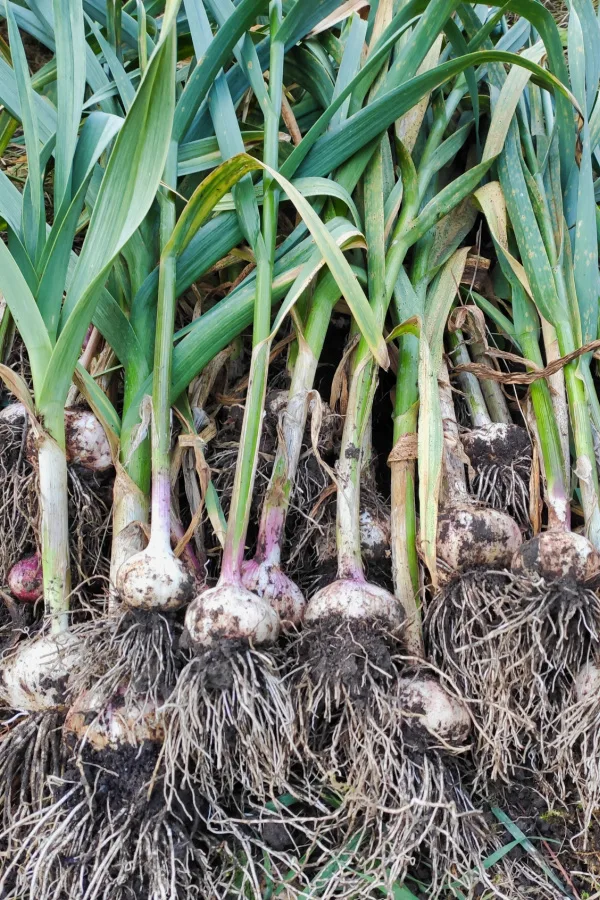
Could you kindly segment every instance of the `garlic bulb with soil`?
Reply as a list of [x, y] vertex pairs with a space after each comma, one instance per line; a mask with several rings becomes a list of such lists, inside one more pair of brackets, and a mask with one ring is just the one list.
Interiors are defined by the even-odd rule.
[[61, 896], [71, 900], [101, 896], [185, 897], [221, 895], [219, 863], [214, 868], [210, 843], [179, 800], [168, 808], [163, 792], [163, 773], [159, 761], [163, 733], [162, 718], [154, 707], [143, 705], [134, 710], [130, 705], [123, 706], [117, 693], [110, 705], [105, 708], [92, 693], [79, 696], [66, 717], [63, 733], [70, 760], [61, 776], [53, 779], [52, 794], [44, 808], [30, 817], [29, 825], [37, 839], [31, 848], [26, 840], [15, 846], [10, 863], [5, 865], [0, 882], [0, 892], [11, 886], [10, 896], [49, 896], [47, 885], [61, 884]]
[[147, 548], [132, 557], [120, 567], [117, 576], [117, 589], [122, 603], [130, 609], [148, 612], [164, 612], [178, 609], [187, 604], [193, 596], [194, 584], [193, 577], [182, 561], [175, 557], [170, 547], [164, 547], [161, 542], [151, 540]]
[[81, 646], [77, 638], [69, 631], [33, 638], [18, 645], [3, 661], [0, 677], [0, 696], [5, 705], [17, 710], [26, 710], [30, 712], [37, 712], [64, 707], [67, 701], [68, 682], [81, 662]]
[[30, 816], [38, 810], [42, 814], [49, 800], [52, 780], [62, 775], [67, 755], [61, 740], [61, 732], [72, 682], [82, 661], [82, 648], [77, 638], [67, 631], [54, 634], [45, 634], [19, 643], [3, 656], [0, 679], [0, 698], [2, 705], [13, 711], [0, 742], [0, 817], [5, 845], [12, 854], [22, 847], [31, 828]]
[[403, 675], [400, 681], [400, 701], [404, 715], [410, 720], [409, 725], [411, 729], [421, 730], [434, 739], [438, 738], [445, 744], [459, 749], [468, 739], [473, 725], [466, 706], [444, 689], [433, 675], [417, 672], [415, 676]]
[[[457, 378], [471, 418], [471, 429], [461, 432], [461, 442], [470, 464], [468, 468], [469, 487], [474, 499], [492, 507], [506, 512], [524, 526], [529, 526], [529, 483], [532, 461], [532, 447], [529, 435], [526, 429], [513, 423], [500, 385], [491, 381], [481, 383], [470, 371], [460, 370]], [[470, 365], [471, 359], [461, 330], [451, 329], [448, 335], [452, 359], [459, 365]]]
[[503, 511], [477, 506], [469, 497], [465, 475], [461, 439], [459, 435], [446, 366], [443, 364], [440, 371], [439, 390], [444, 433], [443, 474], [441, 509], [438, 519], [438, 528], [436, 550], [443, 567], [441, 574], [445, 580], [452, 579], [455, 574], [467, 572], [474, 569], [490, 568], [503, 569], [508, 566], [522, 542], [521, 532], [516, 522]]
[[111, 449], [103, 427], [91, 411], [83, 408], [65, 409], [65, 419], [67, 458], [70, 463], [79, 465], [90, 471], [101, 472], [108, 470], [113, 466]]
[[[568, 531], [568, 506], [561, 504], [567, 516], [561, 529], [558, 525], [522, 544], [515, 524], [513, 541], [509, 532], [491, 521], [500, 512], [487, 509], [492, 556], [486, 560], [481, 552], [489, 542], [485, 531], [481, 533], [478, 567], [447, 584], [431, 605], [427, 619], [428, 642], [433, 660], [464, 694], [477, 721], [477, 758], [479, 778], [510, 777], [525, 764], [552, 769], [558, 765], [554, 743], [562, 709], [577, 671], [598, 652], [600, 632], [600, 601], [593, 591], [599, 568], [599, 555], [586, 538]], [[562, 461], [546, 460], [546, 470], [552, 477], [553, 515], [560, 509]], [[456, 569], [473, 562], [466, 545], [460, 552], [450, 554], [442, 548], [439, 555]], [[440, 516], [440, 529], [457, 530], [451, 511], [446, 519]], [[460, 474], [461, 464], [457, 458], [447, 480]], [[493, 556], [495, 541], [502, 554]], [[547, 453], [548, 442], [541, 448]]]
[[[64, 412], [65, 420], [66, 450], [68, 462], [81, 466], [89, 471], [104, 472], [113, 466], [112, 454], [106, 434], [100, 422], [90, 410], [82, 407], [66, 408]], [[10, 425], [25, 427], [27, 413], [25, 406], [20, 403], [13, 403], [0, 411], [0, 420]], [[30, 458], [35, 456], [35, 443], [28, 440], [27, 449]]]
[[[279, 196], [270, 173], [263, 172], [263, 203], [261, 216], [253, 191], [243, 191], [241, 183], [234, 197], [241, 223], [253, 222], [250, 242], [257, 262], [251, 363], [219, 581], [216, 586], [198, 595], [186, 612], [187, 638], [193, 658], [182, 671], [169, 702], [170, 718], [165, 748], [168, 781], [173, 791], [179, 785], [197, 790], [216, 806], [244, 804], [249, 796], [261, 803], [286, 788], [292, 755], [296, 752], [293, 727], [294, 717], [288, 687], [269, 649], [280, 633], [279, 615], [269, 602], [242, 587], [242, 566], [257, 468], [265, 404], [271, 340], [271, 307]], [[270, 79], [265, 117], [264, 160], [275, 171], [279, 164], [279, 119], [282, 97], [275, 78]], [[283, 62], [283, 42], [271, 40], [269, 70], [280, 73]], [[231, 155], [230, 137], [224, 134], [222, 120], [214, 118], [215, 130], [223, 156]], [[281, 6], [273, 4], [269, 24], [273, 38], [281, 23]], [[232, 102], [225, 83], [222, 96]], [[236, 136], [243, 152], [242, 136]]]

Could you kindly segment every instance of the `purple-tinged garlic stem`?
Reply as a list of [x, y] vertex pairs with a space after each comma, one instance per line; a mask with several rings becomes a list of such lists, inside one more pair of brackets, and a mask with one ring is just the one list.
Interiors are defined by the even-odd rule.
[[[185, 558], [189, 565], [198, 576], [203, 576], [204, 572], [204, 568], [193, 548], [189, 540], [184, 546], [181, 552], [181, 556]], [[171, 540], [176, 546], [185, 536], [185, 532], [181, 523], [172, 512], [171, 517]]]
[[270, 506], [266, 509], [267, 497], [265, 501], [261, 523], [256, 554], [257, 562], [278, 567], [281, 563], [282, 541], [286, 519], [285, 508], [281, 506]]

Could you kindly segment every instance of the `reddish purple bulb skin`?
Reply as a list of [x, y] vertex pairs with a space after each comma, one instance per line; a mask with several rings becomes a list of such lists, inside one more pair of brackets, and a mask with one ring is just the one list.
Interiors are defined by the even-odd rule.
[[32, 603], [38, 600], [42, 595], [43, 589], [42, 566], [40, 557], [37, 553], [32, 556], [23, 558], [12, 567], [8, 575], [8, 585], [12, 595], [21, 602]]

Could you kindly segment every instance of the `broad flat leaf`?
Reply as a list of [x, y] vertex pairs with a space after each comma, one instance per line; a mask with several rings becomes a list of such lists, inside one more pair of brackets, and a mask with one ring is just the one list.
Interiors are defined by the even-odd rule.
[[[568, 89], [551, 74], [526, 58], [510, 53], [494, 50], [477, 52], [443, 64], [430, 71], [415, 77], [373, 101], [350, 118], [339, 128], [320, 137], [297, 170], [299, 175], [324, 175], [336, 168], [362, 148], [369, 141], [383, 133], [390, 124], [413, 107], [425, 95], [458, 75], [468, 67], [485, 63], [500, 62], [523, 67], [535, 74], [540, 82], [576, 104]], [[297, 160], [293, 153], [282, 167], [282, 173], [288, 177], [295, 169]]]
[[53, 343], [55, 343], [69, 264], [72, 259], [72, 247], [88, 184], [98, 159], [110, 143], [122, 125], [123, 119], [97, 112], [87, 118], [82, 130], [75, 154], [71, 185], [74, 194], [72, 202], [69, 202], [69, 192], [61, 210], [56, 215], [48, 236], [40, 264], [40, 282], [36, 295], [37, 303]]
[[266, 10], [269, 0], [243, 0], [215, 36], [207, 52], [198, 62], [178, 102], [173, 129], [173, 136], [176, 142], [180, 142], [185, 135], [200, 105], [207, 95], [219, 71], [227, 61], [233, 47], [247, 31], [258, 15]]
[[[280, 308], [275, 319], [269, 336], [269, 340], [273, 339], [281, 326], [285, 318], [289, 315], [295, 304], [314, 278], [320, 267], [325, 266], [325, 261], [318, 250], [313, 255], [303, 266]], [[355, 248], [362, 248], [366, 250], [366, 244], [363, 236], [358, 230], [354, 230], [349, 227], [347, 235], [343, 242], [338, 245], [344, 250]], [[339, 288], [336, 284], [336, 289], [339, 297]]]
[[[316, 177], [294, 179], [291, 183], [304, 197], [331, 197], [341, 200], [348, 208], [356, 225], [361, 228], [361, 222], [358, 210], [350, 194], [344, 188], [334, 180]], [[233, 197], [225, 196], [215, 207], [215, 212], [229, 211], [235, 208]], [[254, 186], [254, 191], [258, 204], [262, 203], [263, 193], [263, 183]]]
[[[429, 92], [410, 110], [397, 120], [395, 127], [396, 137], [402, 141], [408, 152], [412, 153], [425, 115], [429, 104]], [[441, 33], [433, 44], [417, 71], [418, 76], [430, 70], [438, 63], [443, 36]]]
[[[243, 37], [233, 48], [233, 53], [237, 61], [245, 70], [251, 87], [263, 111], [270, 105], [269, 98], [255, 45], [251, 37], [250, 33], [246, 33]], [[207, 5], [219, 27], [223, 27], [226, 22], [235, 12], [236, 6], [229, 0], [206, 0]], [[190, 4], [195, 5], [200, 0], [193, 0], [193, 4], [188, 1], [185, 5], [189, 22], [190, 18]]]
[[0, 171], [0, 214], [9, 226], [16, 234], [20, 233], [22, 217], [22, 195], [3, 171]]
[[498, 254], [504, 260], [529, 296], [532, 297], [531, 288], [523, 266], [510, 252], [508, 248], [508, 237], [507, 228], [506, 205], [501, 186], [498, 182], [491, 182], [474, 192], [474, 196], [484, 214]]
[[105, 39], [97, 25], [88, 18], [87, 20], [95, 37], [98, 42], [111, 73], [125, 111], [129, 110], [135, 96], [135, 91], [130, 76], [125, 70], [121, 62], [109, 42]]
[[[482, 161], [495, 157], [501, 152], [504, 145], [510, 124], [514, 118], [517, 107], [523, 92], [532, 75], [532, 71], [514, 66], [508, 74], [499, 96], [494, 105], [493, 114], [482, 157]], [[545, 47], [541, 42], [537, 42], [534, 46], [523, 51], [521, 57], [539, 63], [545, 54]]]
[[58, 125], [56, 137], [54, 183], [54, 205], [56, 210], [60, 209], [65, 198], [70, 199], [71, 171], [81, 117], [86, 83], [86, 47], [81, 0], [53, 0], [54, 11], [57, 75], [57, 121]]
[[[14, 70], [6, 61], [0, 58], [0, 102], [18, 121], [22, 122], [21, 104]], [[34, 104], [40, 140], [45, 143], [54, 135], [56, 128], [56, 112], [53, 106], [38, 94], [34, 92]]]
[[52, 352], [52, 347], [44, 323], [33, 296], [17, 264], [3, 241], [0, 241], [0, 290], [10, 310], [18, 331], [27, 349], [29, 358], [36, 397], [41, 389]]
[[117, 255], [144, 219], [156, 195], [170, 143], [174, 110], [176, 50], [173, 27], [163, 32], [123, 125], [117, 137], [100, 187], [83, 247], [76, 266], [63, 309], [63, 327], [51, 359], [39, 404], [42, 409], [64, 403], [83, 340], [108, 271]]
[[27, 153], [28, 173], [24, 197], [22, 224], [22, 241], [35, 267], [42, 252], [45, 233], [45, 216], [43, 186], [43, 172], [41, 160], [40, 136], [35, 105], [35, 94], [32, 87], [24, 49], [11, 5], [7, 3], [6, 12], [9, 38], [16, 79]]

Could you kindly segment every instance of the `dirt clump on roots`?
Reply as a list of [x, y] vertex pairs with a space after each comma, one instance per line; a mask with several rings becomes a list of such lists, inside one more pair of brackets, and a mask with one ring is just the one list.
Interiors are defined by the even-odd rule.
[[197, 820], [184, 824], [181, 810], [166, 807], [162, 785], [162, 773], [159, 768], [160, 744], [148, 741], [138, 746], [124, 745], [97, 751], [83, 744], [76, 752], [54, 789], [54, 805], [44, 810], [31, 824], [31, 833], [11, 862], [0, 883], [0, 895], [9, 898], [22, 896], [21, 892], [44, 899], [59, 896], [68, 900], [129, 900], [133, 898], [156, 900], [163, 897], [203, 899], [208, 896], [218, 896], [208, 861], [209, 846]]
[[496, 509], [507, 511], [523, 526], [529, 526], [529, 485], [532, 462], [532, 448], [529, 435], [525, 428], [515, 425], [493, 425], [486, 429], [476, 429], [463, 434], [463, 443], [471, 465], [467, 467], [470, 493], [479, 501]]
[[398, 798], [389, 799], [395, 792], [402, 765], [402, 754], [397, 752], [402, 740], [402, 725], [399, 702], [399, 675], [402, 667], [397, 639], [390, 631], [389, 621], [361, 621], [332, 615], [328, 620], [306, 627], [288, 653], [292, 693], [303, 754], [327, 788], [344, 797], [344, 810], [340, 813], [341, 827], [349, 831], [356, 816], [362, 815], [367, 807], [375, 815], [378, 804], [386, 807], [386, 797], [393, 806]]
[[394, 651], [397, 655], [397, 639], [390, 634], [388, 621], [358, 620], [349, 620], [336, 615], [307, 629], [300, 637], [297, 644], [297, 661], [306, 671], [308, 677], [316, 684], [325, 679], [335, 682], [358, 705], [368, 706], [371, 698], [368, 680], [365, 676], [365, 666], [372, 668], [372, 676], [379, 682], [385, 682], [396, 673], [397, 667], [394, 661]]

